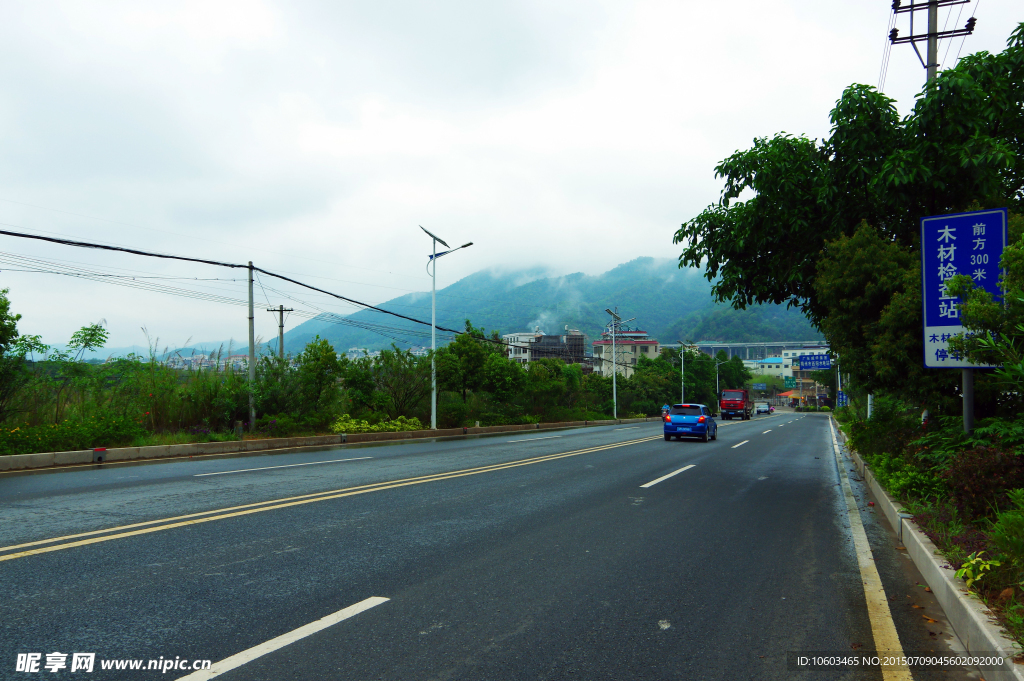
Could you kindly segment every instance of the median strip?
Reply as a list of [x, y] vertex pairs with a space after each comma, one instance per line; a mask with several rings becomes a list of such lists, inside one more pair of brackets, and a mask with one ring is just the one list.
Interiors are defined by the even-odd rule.
[[[0, 562], [28, 556], [187, 526], [213, 521], [345, 497], [491, 472], [540, 463], [651, 441], [663, 437], [659, 436], [614, 443], [561, 453], [557, 453], [524, 459], [455, 471], [382, 482], [225, 508], [94, 531], [25, 543], [0, 548], [0, 552], [35, 546], [40, 547], [0, 556]], [[69, 540], [80, 540], [49, 546], [39, 546]]]

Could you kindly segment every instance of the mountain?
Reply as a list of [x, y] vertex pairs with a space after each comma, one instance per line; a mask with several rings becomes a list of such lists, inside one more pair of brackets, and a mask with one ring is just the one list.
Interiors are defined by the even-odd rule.
[[[617, 309], [624, 319], [637, 318], [628, 324], [645, 330], [663, 342], [673, 342], [678, 339], [746, 342], [765, 340], [807, 340], [821, 338], [799, 311], [778, 306], [757, 306], [741, 311], [712, 302], [710, 284], [699, 269], [680, 270], [673, 259], [638, 258], [595, 276], [579, 273], [552, 277], [537, 269], [510, 271], [485, 270], [473, 274], [437, 292], [437, 326], [462, 329], [467, 318], [476, 326], [505, 333], [532, 330], [538, 326], [543, 333], [558, 334], [566, 327], [577, 328], [595, 340], [608, 319], [605, 308]], [[418, 324], [368, 309], [343, 317], [322, 315], [299, 325], [285, 333], [285, 347], [293, 353], [317, 336], [328, 339], [340, 353], [357, 346], [371, 350], [389, 347], [392, 342], [401, 347], [430, 344], [430, 293], [407, 294], [381, 304], [381, 308], [427, 322]], [[451, 335], [439, 333], [439, 345]]]

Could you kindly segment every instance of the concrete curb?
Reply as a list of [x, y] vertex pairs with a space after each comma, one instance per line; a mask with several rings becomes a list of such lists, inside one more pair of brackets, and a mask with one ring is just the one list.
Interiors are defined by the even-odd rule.
[[[462, 437], [469, 435], [482, 435], [541, 430], [577, 428], [657, 421], [656, 417], [649, 418], [545, 423], [395, 432], [339, 434], [334, 435], [282, 438], [271, 438], [235, 441], [115, 448], [103, 451], [85, 450], [0, 456], [0, 472], [86, 464], [152, 459], [177, 458], [199, 455], [209, 455], [332, 446], [373, 442]], [[104, 457], [97, 462], [96, 456]]]
[[860, 456], [847, 446], [845, 436], [835, 421], [836, 430], [841, 436], [844, 453], [852, 460], [884, 514], [903, 542], [909, 555], [942, 607], [955, 633], [968, 652], [981, 655], [997, 652], [1010, 659], [1001, 669], [986, 669], [982, 675], [989, 681], [1024, 681], [1022, 665], [1014, 664], [1011, 659], [1022, 654], [1021, 646], [1001, 633], [999, 622], [992, 613], [977, 597], [970, 594], [963, 583], [945, 563], [935, 545], [916, 525], [909, 514], [883, 490]]

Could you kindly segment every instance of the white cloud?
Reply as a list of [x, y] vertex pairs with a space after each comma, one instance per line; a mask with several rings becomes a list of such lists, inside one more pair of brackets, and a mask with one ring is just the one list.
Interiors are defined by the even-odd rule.
[[[673, 229], [719, 196], [713, 165], [756, 137], [786, 131], [820, 138], [828, 133], [828, 110], [851, 82], [877, 83], [889, 11], [888, 4], [792, 0], [781, 2], [401, 2], [334, 2], [28, 3], [15, 6], [0, 28], [0, 200], [0, 223], [236, 263], [250, 260], [371, 303], [430, 286], [423, 268], [429, 243], [415, 225], [423, 224], [455, 243], [472, 240], [475, 247], [445, 259], [438, 269], [440, 286], [487, 266], [508, 269], [538, 265], [559, 272], [600, 272], [637, 256], [673, 257]], [[43, 275], [2, 271], [0, 281], [25, 317], [21, 327], [59, 343], [80, 325], [106, 317], [115, 344], [140, 343], [142, 324], [166, 340], [245, 338], [245, 312], [233, 308]], [[221, 276], [208, 268], [62, 249], [4, 239], [0, 250], [127, 268], [163, 276]], [[964, 50], [1000, 50], [1020, 13], [1015, 2], [987, 0]], [[898, 45], [892, 52], [887, 90], [907, 113], [924, 75], [910, 48]], [[273, 319], [257, 314], [262, 336], [274, 335]], [[242, 297], [245, 283], [219, 283]]]

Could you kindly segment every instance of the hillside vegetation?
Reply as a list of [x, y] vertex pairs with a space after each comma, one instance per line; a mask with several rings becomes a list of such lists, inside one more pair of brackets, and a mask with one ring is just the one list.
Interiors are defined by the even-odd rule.
[[[485, 269], [438, 291], [438, 326], [461, 329], [468, 318], [478, 325], [505, 333], [531, 330], [538, 326], [543, 333], [558, 334], [566, 326], [579, 329], [593, 339], [598, 337], [608, 317], [604, 309], [617, 307], [625, 318], [636, 317], [635, 324], [663, 342], [673, 342], [678, 339], [744, 342], [817, 339], [821, 337], [799, 311], [776, 305], [756, 305], [747, 310], [736, 310], [713, 301], [710, 284], [697, 269], [680, 269], [672, 259], [638, 258], [594, 277], [580, 273], [548, 278], [536, 270], [501, 272]], [[286, 333], [285, 347], [300, 348], [317, 335], [330, 341], [340, 352], [354, 346], [371, 350], [387, 348], [394, 342], [400, 346], [429, 345], [429, 328], [373, 311], [360, 311], [342, 320], [322, 317], [303, 323]], [[423, 320], [430, 320], [430, 293], [414, 293], [390, 300], [379, 307]], [[378, 325], [389, 327], [383, 331], [358, 327], [352, 324]]]

